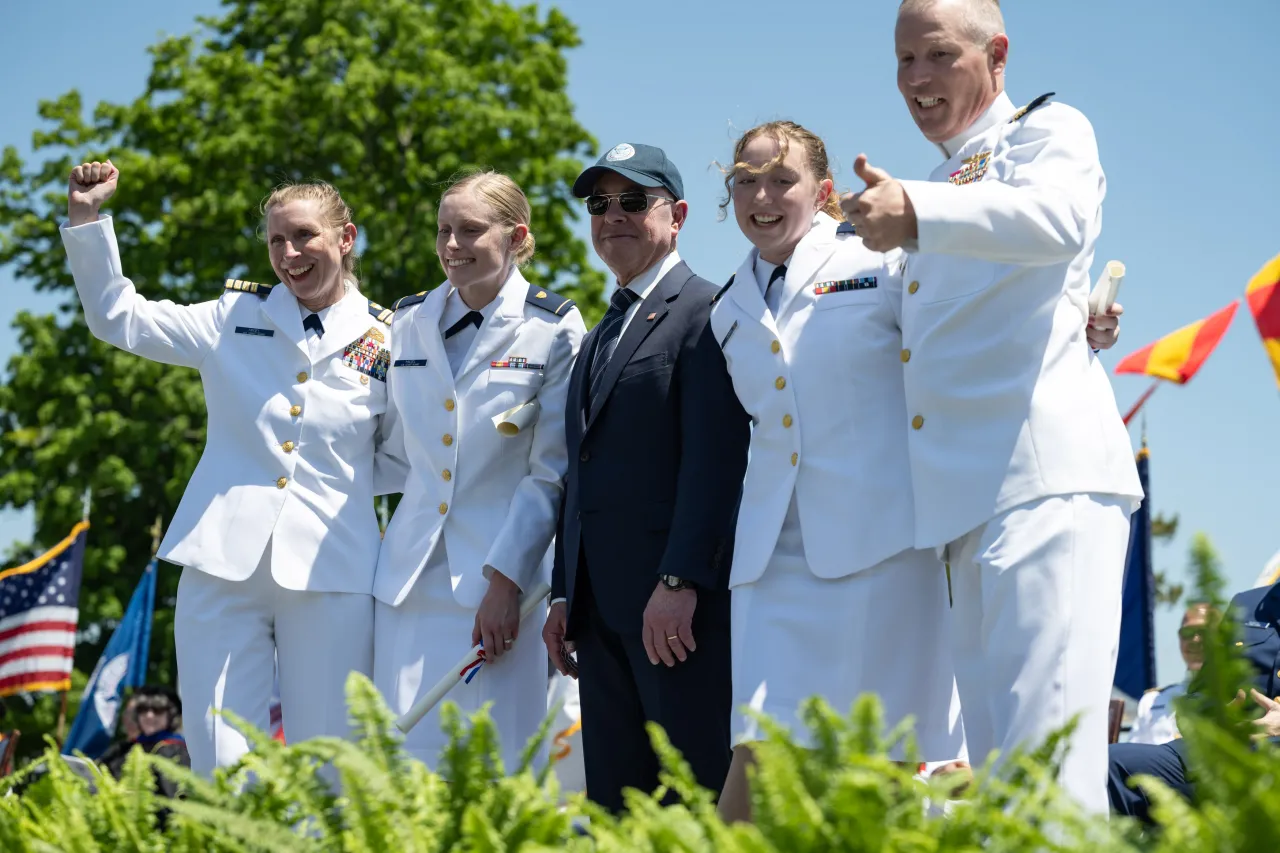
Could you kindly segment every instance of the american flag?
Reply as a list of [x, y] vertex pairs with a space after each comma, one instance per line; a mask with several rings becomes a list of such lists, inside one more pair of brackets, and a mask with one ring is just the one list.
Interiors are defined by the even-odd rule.
[[0, 572], [0, 697], [28, 692], [69, 690], [78, 617], [78, 603], [88, 522], [79, 522], [62, 542], [38, 558], [26, 564]]

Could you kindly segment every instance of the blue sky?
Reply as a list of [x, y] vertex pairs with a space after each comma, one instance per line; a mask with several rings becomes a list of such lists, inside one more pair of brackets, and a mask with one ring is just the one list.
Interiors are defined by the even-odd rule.
[[[1095, 125], [1109, 187], [1095, 273], [1108, 258], [1122, 259], [1129, 270], [1120, 298], [1126, 309], [1122, 342], [1103, 359], [1109, 368], [1124, 355], [1239, 298], [1250, 275], [1280, 250], [1275, 205], [1280, 169], [1274, 153], [1280, 134], [1280, 112], [1264, 106], [1276, 78], [1273, 34], [1280, 30], [1280, 3], [1244, 0], [1211, 6], [1189, 0], [1004, 4], [1012, 46], [1007, 88], [1018, 104], [1049, 91], [1085, 112]], [[713, 161], [728, 161], [735, 134], [767, 119], [788, 118], [807, 125], [826, 139], [840, 188], [860, 188], [851, 166], [858, 153], [901, 177], [924, 177], [937, 163], [937, 153], [917, 133], [895, 88], [892, 37], [895, 1], [810, 0], [781, 7], [756, 0], [734, 2], [571, 0], [558, 4], [579, 26], [585, 44], [570, 54], [570, 92], [581, 120], [605, 150], [620, 141], [662, 145], [682, 170], [692, 215], [680, 249], [697, 272], [714, 280], [728, 278], [748, 246], [733, 224], [715, 216], [723, 188]], [[1280, 479], [1280, 395], [1247, 310], [1242, 308], [1218, 351], [1189, 385], [1162, 387], [1146, 407], [1152, 470], [1151, 499], [1155, 511], [1181, 515], [1181, 533], [1172, 545], [1157, 549], [1156, 565], [1182, 575], [1190, 534], [1207, 532], [1222, 555], [1232, 590], [1248, 587], [1280, 545], [1276, 492]], [[78, 87], [88, 104], [131, 99], [141, 92], [150, 63], [144, 49], [163, 33], [189, 32], [197, 15], [217, 13], [216, 0], [46, 0], [10, 5], [0, 39], [0, 144], [28, 152], [38, 101]], [[56, 302], [0, 269], [0, 365], [17, 347], [9, 322], [17, 310], [52, 311]], [[1164, 682], [1182, 675], [1175, 634], [1179, 613], [1165, 610], [1157, 617], [1159, 671]], [[30, 516], [0, 509], [0, 551], [30, 535]], [[1117, 376], [1112, 383], [1124, 409], [1147, 387], [1144, 377]]]

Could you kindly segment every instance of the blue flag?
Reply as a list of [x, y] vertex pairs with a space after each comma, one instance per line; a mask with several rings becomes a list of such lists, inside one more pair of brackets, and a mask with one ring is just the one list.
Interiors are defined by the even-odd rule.
[[1139, 508], [1131, 518], [1131, 528], [1123, 587], [1121, 631], [1114, 686], [1131, 698], [1137, 699], [1148, 689], [1156, 686], [1154, 621], [1155, 599], [1155, 581], [1151, 559], [1151, 525], [1149, 475], [1149, 454], [1145, 444], [1137, 455], [1137, 465], [1144, 498]]
[[126, 688], [141, 686], [145, 684], [154, 607], [157, 562], [153, 559], [146, 569], [117, 628], [108, 642], [85, 688], [77, 714], [61, 751], [68, 756], [78, 750], [93, 760], [98, 758], [110, 744], [117, 726], [122, 695]]

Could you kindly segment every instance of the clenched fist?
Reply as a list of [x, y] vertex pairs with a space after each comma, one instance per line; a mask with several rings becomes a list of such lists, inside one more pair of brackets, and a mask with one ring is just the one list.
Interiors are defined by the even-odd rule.
[[97, 220], [100, 208], [114, 193], [118, 185], [119, 171], [109, 160], [104, 163], [94, 162], [81, 164], [73, 168], [69, 177], [68, 200], [68, 216], [72, 227]]

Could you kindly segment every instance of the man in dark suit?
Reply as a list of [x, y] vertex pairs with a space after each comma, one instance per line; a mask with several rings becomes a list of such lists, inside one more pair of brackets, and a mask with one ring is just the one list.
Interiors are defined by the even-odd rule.
[[[1234, 616], [1241, 621], [1240, 636], [1236, 647], [1255, 668], [1255, 679], [1250, 692], [1254, 702], [1266, 712], [1254, 722], [1261, 737], [1280, 738], [1280, 582], [1270, 586], [1248, 590], [1235, 596], [1230, 606]], [[1131, 776], [1149, 775], [1160, 779], [1190, 801], [1195, 797], [1194, 780], [1190, 777], [1184, 740], [1176, 739], [1164, 744], [1122, 743], [1110, 745], [1108, 790], [1112, 811], [1150, 822], [1151, 801], [1142, 789], [1130, 788], [1127, 783]]]
[[696, 276], [680, 258], [675, 245], [688, 213], [679, 172], [660, 148], [620, 143], [582, 173], [573, 186], [575, 196], [586, 199], [595, 249], [617, 279], [607, 314], [583, 341], [569, 384], [566, 423], [569, 464], [555, 546], [552, 604], [542, 638], [557, 669], [580, 678], [584, 770], [588, 797], [607, 808], [620, 811], [624, 787], [651, 791], [658, 785], [658, 766], [644, 724], [660, 723], [703, 787], [719, 792], [730, 762], [731, 681], [728, 579], [737, 506], [746, 463], [750, 420], [736, 399], [722, 354], [707, 321], [717, 286]]

